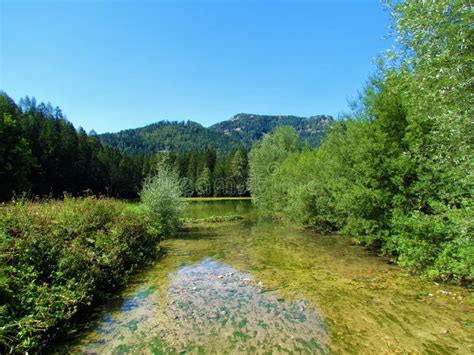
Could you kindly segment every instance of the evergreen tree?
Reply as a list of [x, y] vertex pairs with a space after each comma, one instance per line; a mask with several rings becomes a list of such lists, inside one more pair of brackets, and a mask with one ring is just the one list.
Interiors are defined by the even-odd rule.
[[247, 193], [247, 172], [248, 168], [247, 153], [244, 147], [242, 145], [235, 153], [232, 157], [230, 164], [230, 177], [234, 184], [235, 188], [235, 195], [242, 196]]
[[32, 160], [31, 153], [27, 142], [22, 135], [21, 126], [19, 122], [19, 110], [13, 101], [4, 93], [0, 91], [0, 187], [0, 200], [5, 200], [11, 197], [13, 193], [20, 193], [29, 189], [28, 176]]

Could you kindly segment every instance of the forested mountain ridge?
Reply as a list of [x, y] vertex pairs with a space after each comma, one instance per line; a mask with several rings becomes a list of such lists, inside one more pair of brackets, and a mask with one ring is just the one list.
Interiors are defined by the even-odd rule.
[[326, 126], [333, 124], [334, 120], [330, 115], [318, 115], [309, 117], [287, 116], [258, 115], [254, 114], [241, 113], [234, 116], [230, 119], [211, 126], [210, 129], [224, 134], [229, 137], [237, 139], [246, 146], [250, 146], [256, 141], [260, 139], [264, 134], [272, 132], [276, 127], [286, 125], [294, 127], [302, 141], [306, 141], [312, 146], [318, 146], [323, 138]]
[[141, 128], [129, 129], [115, 133], [107, 133], [99, 135], [100, 140], [105, 145], [119, 149], [124, 152], [131, 153], [152, 153], [164, 151], [170, 151], [185, 152], [194, 149], [200, 151], [204, 150], [209, 146], [219, 150], [228, 152], [239, 148], [239, 142], [235, 139], [230, 138], [212, 130], [206, 128], [197, 122], [189, 121], [174, 122], [166, 121], [161, 121]]
[[254, 142], [258, 140], [266, 133], [271, 133], [277, 126], [289, 125], [295, 128], [303, 142], [307, 141], [311, 146], [318, 146], [324, 134], [326, 126], [331, 125], [334, 121], [332, 117], [325, 115], [313, 116], [308, 118], [293, 116], [274, 116], [249, 114], [241, 113], [228, 120], [218, 123], [207, 128], [198, 123], [191, 121], [172, 122], [168, 121], [162, 121], [139, 128], [126, 130], [115, 133], [107, 133], [99, 135], [101, 142], [106, 145], [128, 153], [150, 153], [164, 151], [186, 152], [194, 149], [200, 151], [208, 147], [224, 152], [234, 151], [241, 145], [249, 149]]

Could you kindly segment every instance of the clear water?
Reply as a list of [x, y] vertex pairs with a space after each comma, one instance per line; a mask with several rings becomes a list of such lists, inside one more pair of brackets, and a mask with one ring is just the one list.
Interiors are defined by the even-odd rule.
[[209, 201], [190, 203], [187, 212], [189, 218], [203, 218], [219, 215], [245, 215], [245, 221], [228, 223], [192, 225], [175, 238], [164, 241], [165, 256], [139, 274], [116, 300], [97, 309], [82, 329], [71, 333], [47, 351], [56, 353], [268, 353], [420, 353], [473, 354], [474, 327], [472, 295], [465, 289], [434, 284], [406, 274], [387, 260], [372, 254], [341, 236], [316, 234], [286, 225], [255, 218], [250, 201]]

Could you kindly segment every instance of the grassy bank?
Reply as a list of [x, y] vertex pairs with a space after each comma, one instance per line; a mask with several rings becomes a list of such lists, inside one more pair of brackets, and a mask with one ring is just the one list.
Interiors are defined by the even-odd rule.
[[0, 350], [17, 352], [40, 348], [49, 339], [59, 332], [79, 312], [126, 282], [128, 276], [138, 267], [157, 254], [159, 241], [164, 229], [153, 219], [139, 208], [132, 208], [126, 203], [110, 199], [81, 198], [77, 199], [67, 198], [62, 201], [24, 202], [13, 202], [0, 207]]

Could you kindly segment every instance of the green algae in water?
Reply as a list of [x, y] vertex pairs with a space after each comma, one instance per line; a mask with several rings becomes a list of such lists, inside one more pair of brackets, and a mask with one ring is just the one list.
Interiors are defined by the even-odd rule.
[[262, 353], [427, 353], [464, 354], [473, 353], [473, 304], [468, 290], [430, 283], [408, 275], [397, 267], [351, 243], [342, 236], [320, 235], [295, 229], [289, 226], [252, 218], [251, 204], [246, 201], [191, 203], [188, 218], [206, 218], [219, 214], [248, 216], [245, 221], [229, 224], [193, 225], [176, 238], [164, 241], [161, 245], [167, 254], [148, 269], [143, 271], [122, 294], [122, 302], [104, 306], [91, 330], [76, 333], [75, 337], [49, 348], [49, 352], [144, 353]]

